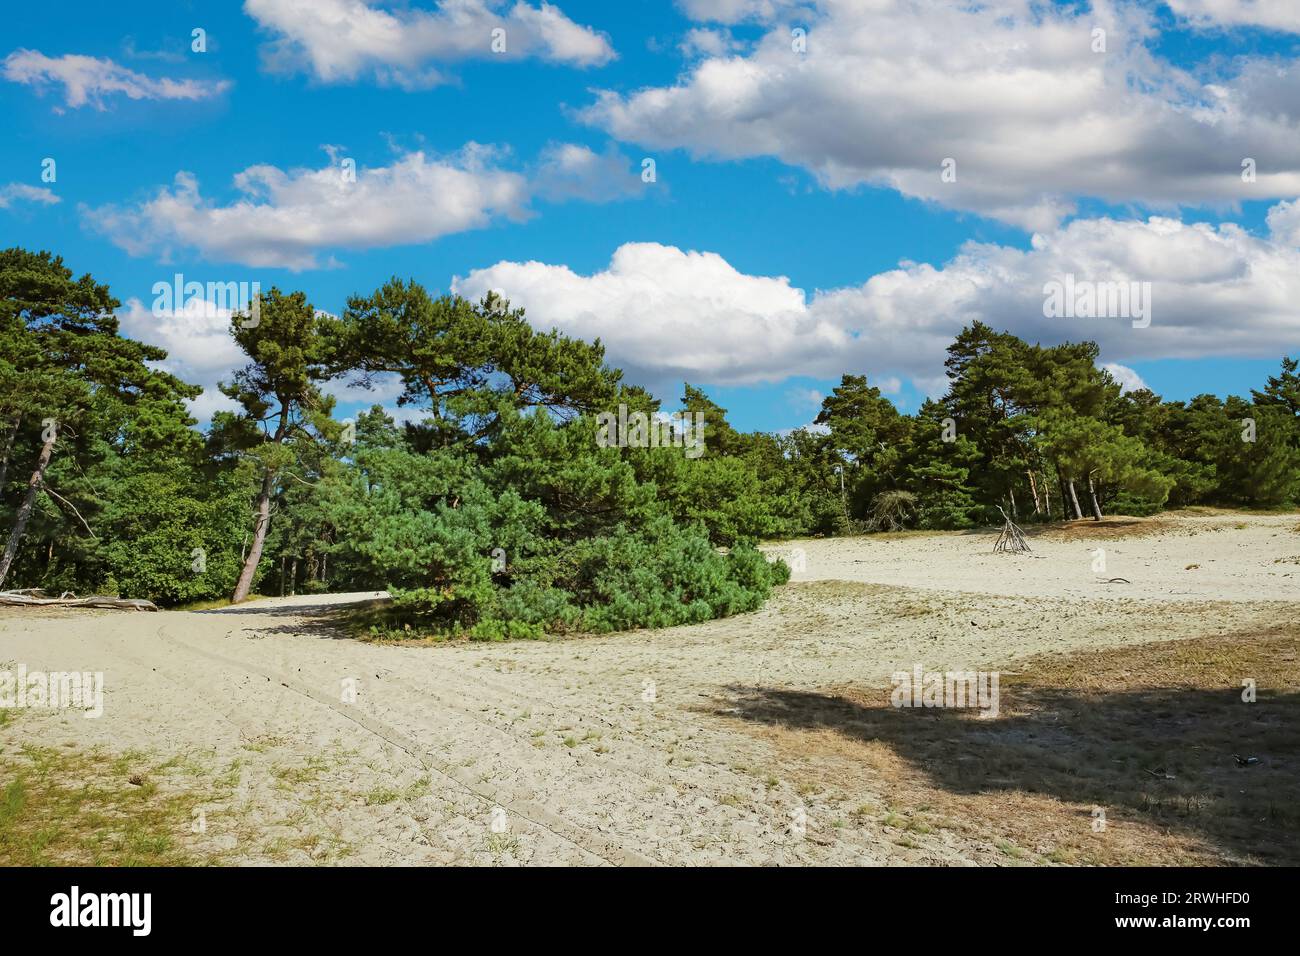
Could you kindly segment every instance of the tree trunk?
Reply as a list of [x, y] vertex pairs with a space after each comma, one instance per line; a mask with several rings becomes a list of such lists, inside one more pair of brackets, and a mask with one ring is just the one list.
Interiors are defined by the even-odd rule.
[[232, 598], [232, 603], [240, 603], [248, 597], [262, 552], [269, 525], [270, 500], [273, 488], [273, 478], [269, 469], [265, 474], [257, 502], [257, 518], [252, 542]]
[[1062, 516], [1063, 520], [1070, 520], [1069, 507], [1069, 501], [1066, 483], [1064, 478], [1058, 478], [1060, 492], [1062, 501]]
[[1038, 490], [1033, 471], [1032, 469], [1027, 469], [1027, 475], [1029, 482], [1034, 505], [1034, 515], [1038, 515], [1041, 511], [1040, 496]]
[[27, 492], [18, 511], [3, 555], [0, 559], [0, 587], [4, 583], [14, 559], [31, 514], [34, 504], [52, 455], [56, 437], [52, 434], [42, 447], [36, 468], [29, 481]]
[[[239, 603], [247, 599], [259, 564], [269, 526], [270, 512], [270, 502], [274, 486], [274, 475], [268, 468], [264, 474], [263, 482], [257, 501], [257, 514], [252, 545], [246, 558], [231, 603]], [[283, 443], [287, 429], [288, 404], [280, 397], [279, 421], [272, 441], [277, 447]]]
[[1073, 479], [1071, 480], [1067, 483], [1076, 520], [1081, 520], [1083, 517]]
[[1088, 480], [1088, 488], [1094, 520], [1098, 521], [1102, 521], [1102, 514], [1097, 497], [1093, 480], [1090, 474]]
[[280, 577], [280, 597], [284, 597], [286, 589], [286, 557], [282, 554], [281, 560]]
[[9, 429], [3, 444], [3, 449], [0, 453], [0, 500], [2, 500], [7, 477], [8, 468], [14, 442], [21, 423], [21, 415], [19, 415]]
[[296, 586], [298, 571], [298, 558], [294, 557], [291, 562], [290, 567], [289, 590], [290, 597], [296, 595]]

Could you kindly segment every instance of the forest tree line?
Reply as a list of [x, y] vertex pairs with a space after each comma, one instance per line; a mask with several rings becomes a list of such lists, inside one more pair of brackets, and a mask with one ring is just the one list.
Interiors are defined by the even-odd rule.
[[[0, 257], [0, 587], [120, 594], [174, 604], [263, 594], [389, 589], [396, 599], [389, 620], [482, 639], [687, 623], [754, 609], [789, 572], [754, 547], [760, 539], [905, 527], [960, 529], [1001, 521], [999, 509], [1023, 522], [1135, 514], [1200, 503], [1277, 509], [1300, 499], [1300, 375], [1292, 358], [1248, 400], [1201, 395], [1188, 402], [1163, 401], [1148, 390], [1122, 392], [1089, 341], [1043, 348], [977, 323], [963, 330], [947, 351], [948, 392], [906, 416], [863, 376], [846, 375], [821, 406], [813, 427], [780, 434], [738, 432], [701, 389], [685, 384], [680, 410], [704, 417], [703, 455], [686, 456], [681, 447], [619, 447], [597, 440], [598, 418], [622, 406], [655, 417], [661, 403], [605, 363], [602, 344], [534, 330], [522, 312], [492, 294], [476, 304], [395, 279], [370, 294], [353, 296], [340, 316], [318, 312], [303, 293], [262, 293], [256, 322], [233, 315], [230, 332], [248, 361], [220, 387], [238, 410], [217, 413], [202, 432], [185, 404], [202, 390], [160, 369], [164, 351], [120, 335], [111, 291], [88, 275], [77, 278], [56, 255], [14, 248]], [[330, 382], [367, 383], [397, 378], [413, 420], [399, 423], [377, 405], [350, 422], [337, 421]]]

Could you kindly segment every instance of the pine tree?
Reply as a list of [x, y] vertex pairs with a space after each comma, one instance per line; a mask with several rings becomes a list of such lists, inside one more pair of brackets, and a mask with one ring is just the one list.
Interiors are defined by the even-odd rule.
[[1257, 406], [1280, 406], [1294, 417], [1300, 417], [1300, 358], [1283, 357], [1281, 374], [1268, 377], [1266, 388], [1261, 392], [1252, 390], [1252, 396]]
[[236, 603], [246, 600], [256, 579], [270, 522], [270, 508], [277, 481], [292, 478], [320, 436], [334, 428], [328, 418], [334, 402], [322, 394], [318, 385], [329, 375], [325, 364], [329, 354], [316, 313], [302, 292], [286, 295], [274, 288], [260, 297], [260, 316], [237, 313], [231, 319], [231, 334], [251, 361], [220, 388], [244, 408], [238, 416], [227, 414], [213, 418], [217, 436], [230, 450], [258, 461], [261, 483], [255, 499], [255, 520], [250, 544], [231, 600]]
[[[0, 586], [8, 579], [41, 496], [50, 502], [53, 514], [93, 539], [94, 534], [74, 500], [52, 485], [49, 477], [65, 457], [76, 464], [71, 471], [85, 475], [93, 461], [107, 454], [115, 442], [120, 444], [130, 421], [153, 415], [153, 427], [184, 427], [189, 422], [180, 401], [201, 391], [147, 365], [167, 357], [163, 350], [120, 336], [114, 310], [120, 305], [107, 288], [88, 275], [75, 279], [60, 257], [13, 248], [0, 251], [0, 412], [5, 426], [0, 443], [0, 502], [6, 504], [11, 463], [31, 462], [31, 471], [18, 501], [0, 563]], [[48, 540], [46, 569], [53, 558], [53, 537]]]

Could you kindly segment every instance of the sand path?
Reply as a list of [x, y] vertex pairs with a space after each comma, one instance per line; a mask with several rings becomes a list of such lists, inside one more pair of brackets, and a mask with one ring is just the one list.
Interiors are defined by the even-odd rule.
[[[98, 720], [67, 712], [27, 711], [0, 734], [40, 744], [184, 756], [197, 765], [229, 770], [233, 788], [214, 792], [200, 844], [234, 862], [659, 864], [974, 863], [995, 861], [996, 850], [950, 830], [916, 836], [913, 847], [898, 846], [871, 821], [842, 824], [854, 807], [880, 800], [880, 794], [839, 785], [781, 754], [733, 718], [735, 696], [757, 688], [811, 690], [848, 684], [881, 686], [893, 671], [913, 667], [1013, 670], [1027, 655], [1252, 630], [1295, 620], [1300, 594], [1300, 518], [1289, 516], [1162, 518], [1114, 540], [1086, 540], [1065, 533], [1034, 538], [1036, 558], [992, 556], [989, 537], [961, 534], [791, 542], [771, 547], [775, 554], [801, 547], [807, 566], [758, 613], [691, 627], [558, 641], [411, 647], [375, 646], [341, 638], [318, 620], [331, 605], [371, 595], [278, 599], [212, 612], [0, 612], [0, 666], [105, 672], [105, 713]], [[1092, 573], [1093, 549], [1107, 548], [1106, 578]]]

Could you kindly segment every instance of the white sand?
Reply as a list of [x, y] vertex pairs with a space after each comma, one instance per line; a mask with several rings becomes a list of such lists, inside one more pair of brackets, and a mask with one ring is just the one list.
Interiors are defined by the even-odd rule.
[[[233, 766], [234, 792], [213, 788], [205, 835], [183, 838], [239, 862], [448, 863], [969, 863], [995, 860], [997, 851], [948, 831], [916, 836], [913, 848], [897, 846], [873, 822], [833, 825], [878, 794], [814, 778], [729, 714], [736, 695], [750, 688], [813, 690], [835, 685], [882, 686], [894, 670], [911, 666], [1014, 669], [1015, 661], [1032, 654], [1246, 631], [1295, 620], [1300, 593], [1300, 516], [1167, 518], [1114, 541], [1064, 540], [1058, 533], [1032, 539], [1037, 558], [990, 555], [991, 536], [955, 534], [796, 542], [771, 547], [774, 554], [803, 547], [808, 567], [757, 613], [691, 627], [549, 642], [398, 647], [345, 640], [311, 621], [321, 605], [366, 596], [269, 600], [214, 613], [0, 612], [0, 666], [106, 672], [105, 714], [95, 721], [67, 712], [27, 711], [0, 731], [0, 742], [142, 751], [141, 766], [179, 754], [211, 772], [195, 774], [195, 787]], [[1100, 584], [1091, 551], [1107, 548], [1107, 577], [1126, 577], [1131, 584]], [[357, 679], [356, 704], [340, 699], [345, 678]], [[806, 814], [806, 834], [791, 833], [791, 814]], [[496, 806], [504, 810], [507, 833], [492, 832]]]
[[[1029, 529], [1034, 560], [1013, 560], [991, 552], [988, 532], [953, 535], [880, 535], [847, 539], [792, 541], [767, 548], [772, 554], [789, 558], [794, 547], [804, 549], [806, 571], [792, 575], [794, 581], [835, 579], [886, 584], [925, 589], [1058, 598], [1143, 598], [1165, 600], [1300, 600], [1300, 542], [1296, 515], [1254, 516], [1221, 515], [1201, 517], [1181, 515], [1146, 520], [1118, 518], [1120, 537], [1109, 537], [1110, 522], [1098, 527], [1088, 520], [1038, 533]], [[1094, 570], [1098, 550], [1104, 550], [1104, 574]], [[1132, 585], [1106, 584], [1113, 577], [1125, 577]]]

